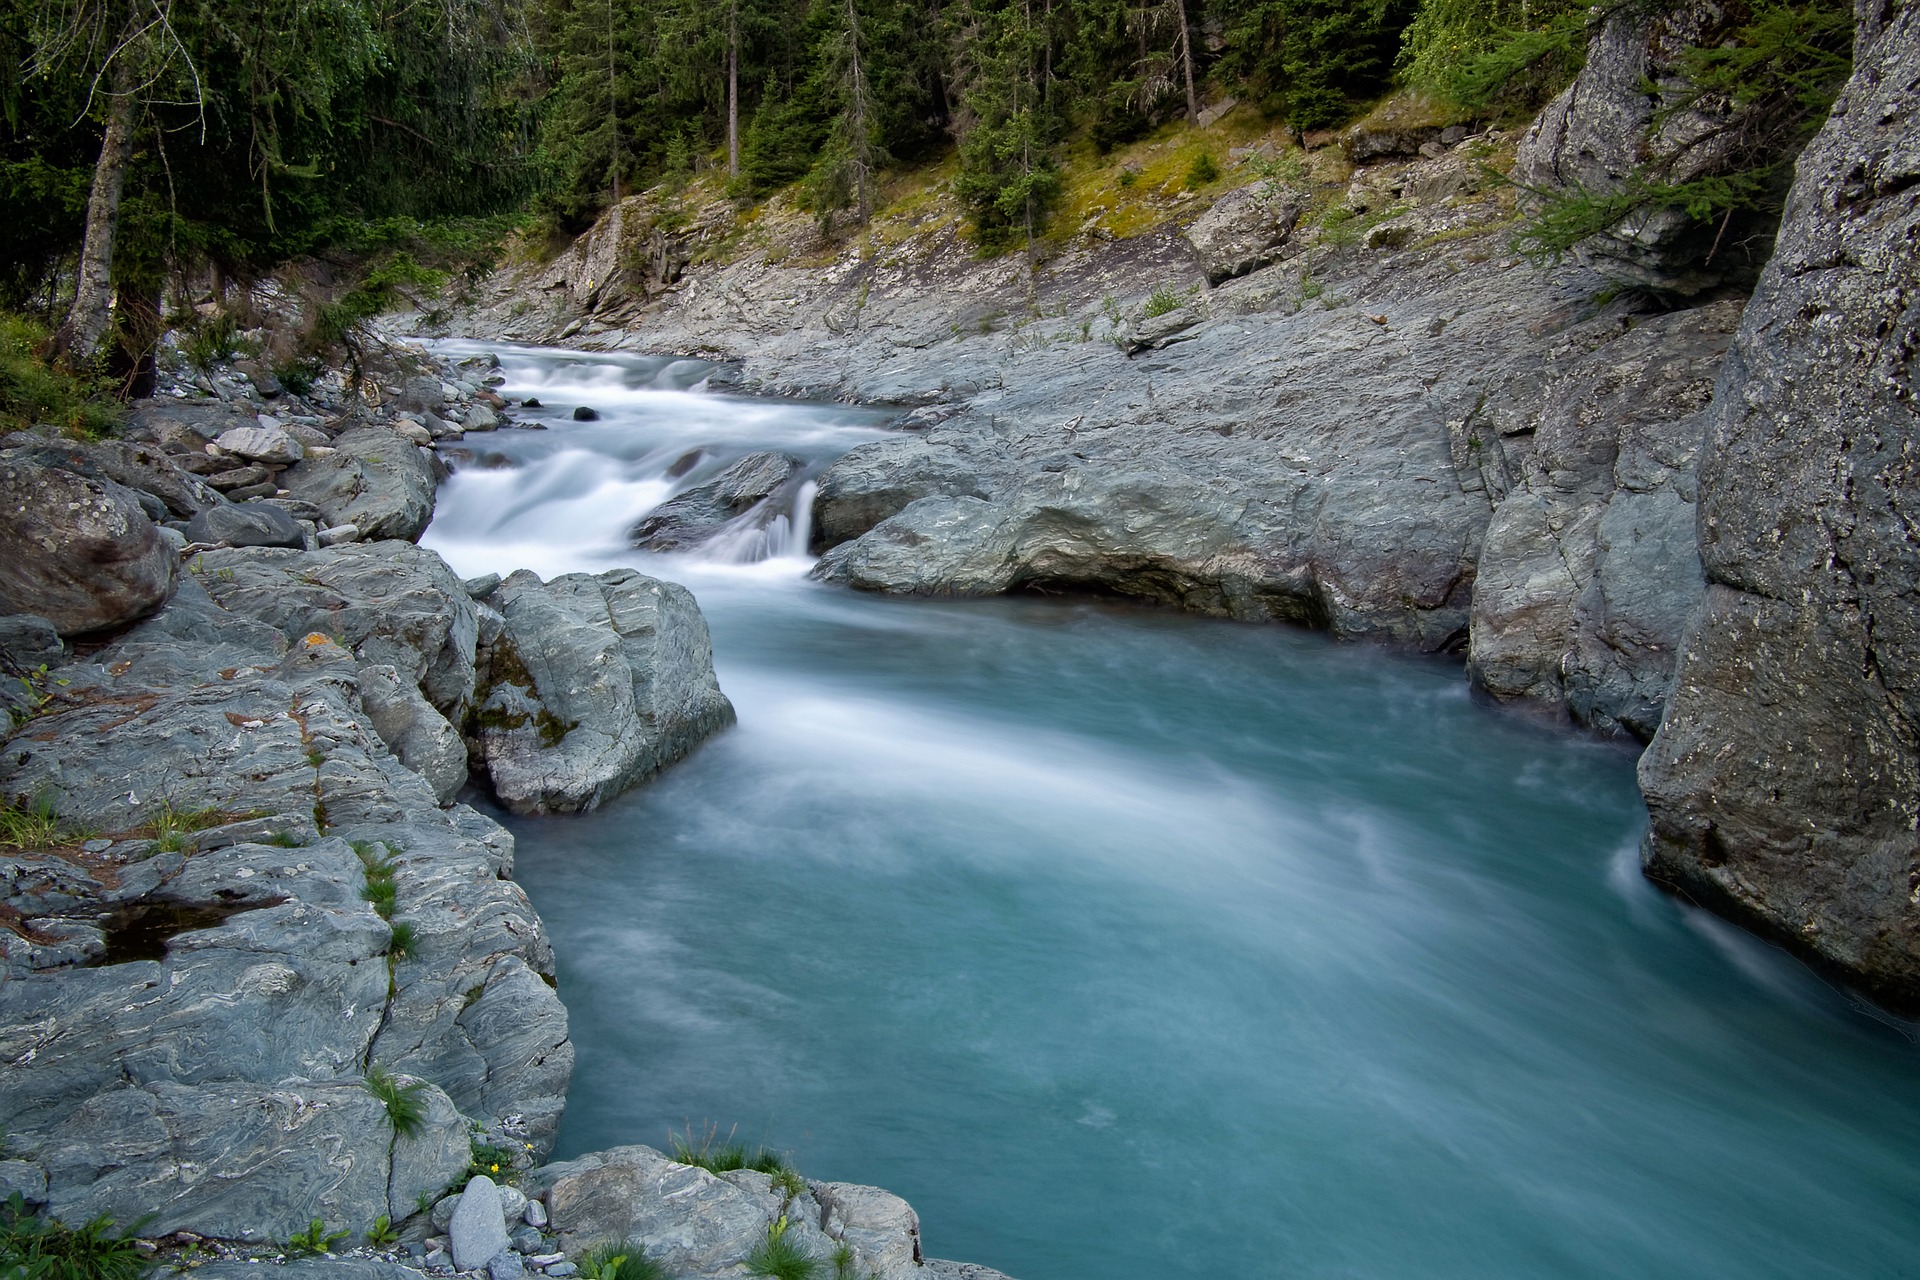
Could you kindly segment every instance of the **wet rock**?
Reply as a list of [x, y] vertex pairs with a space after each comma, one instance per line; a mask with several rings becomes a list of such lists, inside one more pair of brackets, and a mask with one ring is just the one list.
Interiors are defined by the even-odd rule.
[[130, 491], [110, 482], [91, 480], [67, 471], [8, 461], [0, 463], [0, 613], [29, 614], [48, 619], [63, 636], [87, 635], [125, 626], [158, 608], [174, 592], [176, 556]]
[[476, 1175], [469, 1180], [451, 1217], [448, 1228], [450, 1248], [456, 1267], [464, 1271], [484, 1267], [499, 1254], [510, 1251], [498, 1186], [486, 1175]]
[[735, 713], [714, 679], [707, 625], [686, 589], [623, 569], [597, 575], [571, 574], [545, 583], [528, 571], [511, 574], [488, 599], [502, 617], [502, 628], [481, 653], [482, 672], [469, 728], [471, 756], [486, 766], [499, 799], [517, 812], [573, 812], [592, 808], [684, 754], [712, 733], [732, 723]]
[[768, 500], [792, 494], [805, 468], [802, 460], [778, 452], [755, 452], [730, 465], [712, 481], [680, 493], [652, 511], [634, 527], [630, 536], [634, 546], [661, 553], [686, 550], [711, 540], [731, 524], [764, 503], [762, 527], [780, 513], [781, 503]]
[[303, 532], [294, 519], [285, 512], [264, 504], [251, 502], [210, 507], [186, 522], [183, 531], [190, 542], [239, 546], [282, 547], [296, 548], [304, 546]]
[[1773, 260], [1762, 276], [1721, 374], [1699, 459], [1699, 537], [1708, 590], [1689, 627], [1666, 715], [1638, 770], [1653, 825], [1643, 850], [1648, 875], [1773, 938], [1901, 1009], [1920, 1009], [1920, 914], [1914, 834], [1920, 798], [1920, 608], [1914, 603], [1920, 551], [1907, 515], [1919, 500], [1910, 460], [1920, 438], [1912, 391], [1912, 354], [1920, 338], [1911, 300], [1920, 289], [1920, 208], [1912, 197], [1920, 175], [1920, 107], [1910, 89], [1920, 74], [1920, 10], [1895, 10], [1882, 31], [1863, 21], [1855, 71], [1826, 124], [1801, 156]]
[[328, 526], [351, 524], [367, 539], [417, 539], [431, 518], [436, 484], [430, 467], [411, 444], [385, 429], [364, 427], [348, 430], [335, 439], [333, 451], [323, 458], [308, 458], [286, 470], [282, 478], [290, 496], [313, 504], [321, 511]]
[[574, 407], [571, 416], [574, 421], [597, 421], [601, 416], [598, 411], [589, 406], [582, 405]]
[[1183, 233], [1200, 259], [1211, 285], [1242, 276], [1277, 259], [1306, 204], [1306, 194], [1264, 183], [1244, 187], [1225, 195], [1190, 225]]

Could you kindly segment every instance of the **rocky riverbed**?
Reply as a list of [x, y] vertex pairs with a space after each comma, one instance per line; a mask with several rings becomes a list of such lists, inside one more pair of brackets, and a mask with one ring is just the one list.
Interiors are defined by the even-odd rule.
[[118, 440], [90, 443], [25, 433], [0, 441], [0, 645], [11, 725], [0, 751], [5, 847], [0, 853], [0, 1193], [71, 1223], [103, 1216], [137, 1227], [167, 1257], [223, 1275], [570, 1277], [590, 1249], [642, 1250], [681, 1276], [736, 1276], [772, 1236], [873, 1277], [994, 1274], [925, 1260], [912, 1208], [881, 1190], [746, 1172], [716, 1174], [634, 1147], [545, 1167], [574, 1059], [545, 930], [513, 877], [514, 839], [456, 797], [472, 770], [522, 813], [590, 809], [683, 755], [734, 717], [715, 679], [705, 621], [686, 589], [631, 572], [461, 580], [415, 540], [429, 521], [442, 466], [431, 445], [510, 424], [481, 364], [452, 369], [401, 351], [396, 394], [348, 395], [335, 377], [296, 397], [255, 368], [173, 376]]

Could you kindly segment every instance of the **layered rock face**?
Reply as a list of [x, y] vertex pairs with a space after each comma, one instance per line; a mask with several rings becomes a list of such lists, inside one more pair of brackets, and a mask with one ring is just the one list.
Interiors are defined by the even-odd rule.
[[[221, 609], [190, 578], [160, 613], [84, 663], [62, 666], [62, 699], [0, 746], [0, 793], [46, 807], [64, 824], [102, 833], [81, 849], [61, 840], [5, 858], [7, 982], [0, 983], [0, 1122], [38, 1200], [66, 1221], [148, 1219], [152, 1235], [181, 1229], [241, 1240], [285, 1239], [315, 1216], [355, 1223], [410, 1216], [417, 1196], [443, 1187], [468, 1161], [468, 1124], [511, 1129], [542, 1149], [556, 1125], [572, 1058], [564, 1010], [545, 981], [553, 961], [538, 919], [511, 881], [512, 838], [468, 808], [440, 809], [428, 785], [391, 755], [363, 714], [354, 656], [321, 634], [289, 643], [278, 630]], [[423, 1126], [402, 1137], [362, 1079], [377, 1064], [422, 1087]], [[395, 893], [391, 924], [364, 897], [366, 857], [390, 860]], [[399, 954], [394, 931], [402, 923], [414, 934]]]
[[1671, 703], [1639, 770], [1654, 825], [1644, 850], [1649, 874], [1831, 966], [1901, 1007], [1920, 1007], [1920, 686], [1920, 614], [1912, 595], [1920, 564], [1912, 512], [1920, 500], [1913, 459], [1920, 440], [1914, 365], [1920, 345], [1920, 15], [1906, 7], [1880, 31], [1879, 10], [1865, 15], [1856, 72], [1827, 124], [1802, 156], [1775, 254], [1749, 307], [1720, 379], [1700, 462], [1699, 543], [1708, 585], [1682, 653]]

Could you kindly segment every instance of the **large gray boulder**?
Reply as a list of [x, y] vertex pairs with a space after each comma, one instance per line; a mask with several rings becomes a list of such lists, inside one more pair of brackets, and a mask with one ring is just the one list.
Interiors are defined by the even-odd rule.
[[690, 751], [708, 736], [733, 722], [734, 712], [713, 674], [710, 638], [697, 605], [687, 589], [624, 569], [596, 575], [570, 574], [545, 583], [527, 570], [510, 575], [487, 599], [500, 621], [481, 651], [481, 677], [469, 728], [472, 758], [484, 763], [500, 801], [517, 812], [572, 812], [590, 809]]
[[286, 471], [280, 479], [290, 496], [318, 507], [329, 526], [354, 525], [363, 538], [417, 540], [431, 519], [436, 483], [431, 466], [412, 443], [389, 429], [361, 426], [338, 435], [329, 451], [311, 453]]
[[404, 541], [389, 541], [338, 545], [310, 552], [260, 547], [208, 551], [188, 566], [218, 604], [231, 613], [267, 623], [293, 642], [314, 633], [338, 640], [364, 662], [390, 665], [406, 675], [445, 718], [457, 723], [464, 714], [474, 689], [477, 618], [473, 603], [457, 578], [437, 554]]
[[182, 533], [193, 543], [272, 547], [303, 548], [305, 544], [303, 532], [297, 522], [282, 509], [259, 502], [225, 504], [203, 510], [184, 523]]
[[1653, 824], [1644, 849], [1647, 874], [1778, 940], [1902, 1008], [1920, 1008], [1920, 904], [1914, 833], [1920, 812], [1920, 616], [1920, 550], [1909, 515], [1920, 499], [1911, 461], [1920, 439], [1913, 384], [1920, 241], [1920, 97], [1920, 11], [1896, 10], [1883, 32], [1863, 21], [1855, 73], [1827, 123], [1800, 158], [1775, 254], [1747, 311], [1721, 376], [1700, 462], [1699, 538], [1708, 587], [1682, 652], [1672, 698], [1639, 772]]
[[451, 1254], [457, 1269], [469, 1271], [483, 1267], [496, 1255], [510, 1248], [499, 1187], [486, 1175], [476, 1175], [469, 1180], [449, 1221], [448, 1230]]
[[112, 482], [89, 479], [69, 471], [9, 460], [0, 463], [0, 613], [39, 615], [51, 621], [63, 636], [89, 635], [124, 626], [155, 610], [173, 593], [177, 560], [171, 543], [166, 540], [129, 491]]
[[1277, 184], [1258, 183], [1227, 193], [1185, 229], [1184, 235], [1199, 258], [1211, 285], [1249, 273], [1278, 259], [1307, 203], [1307, 195]]

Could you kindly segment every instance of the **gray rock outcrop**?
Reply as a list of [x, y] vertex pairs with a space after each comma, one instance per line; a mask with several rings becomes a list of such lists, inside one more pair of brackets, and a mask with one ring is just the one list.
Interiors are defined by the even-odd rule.
[[122, 627], [150, 613], [166, 601], [174, 590], [176, 558], [173, 550], [130, 491], [110, 481], [94, 480], [65, 470], [10, 460], [0, 461], [0, 613], [37, 615], [51, 621], [62, 636], [90, 635]]
[[1920, 327], [1912, 299], [1920, 292], [1920, 98], [1920, 12], [1898, 9], [1880, 35], [1866, 22], [1855, 73], [1828, 122], [1801, 157], [1777, 246], [1724, 366], [1700, 460], [1699, 541], [1708, 587], [1683, 649], [1671, 702], [1639, 769], [1653, 824], [1644, 850], [1648, 874], [1817, 960], [1902, 1008], [1920, 1007], [1920, 862], [1913, 833], [1920, 818], [1920, 616], [1911, 589], [1920, 576], [1920, 545], [1908, 514], [1919, 498], [1911, 458], [1920, 441], [1913, 372]]
[[1305, 194], [1273, 184], [1263, 183], [1240, 188], [1221, 198], [1184, 230], [1185, 237], [1200, 259], [1210, 284], [1216, 285], [1276, 261], [1307, 203]]
[[527, 570], [510, 575], [488, 597], [489, 630], [481, 650], [481, 673], [468, 740], [473, 761], [486, 767], [500, 801], [518, 812], [573, 812], [590, 809], [676, 759], [734, 719], [734, 711], [715, 681], [707, 626], [686, 588], [625, 569], [596, 575], [569, 574], [545, 583]]
[[645, 1146], [624, 1146], [537, 1169], [527, 1180], [532, 1191], [543, 1197], [562, 1246], [571, 1253], [599, 1244], [633, 1248], [688, 1279], [742, 1275], [744, 1262], [782, 1218], [786, 1237], [821, 1261], [822, 1269], [842, 1244], [851, 1252], [852, 1274], [884, 1280], [916, 1280], [924, 1275], [919, 1218], [907, 1202], [881, 1189], [842, 1183], [808, 1182], [799, 1192], [779, 1187], [765, 1174], [744, 1170], [718, 1174], [676, 1162]]
[[283, 479], [290, 496], [317, 506], [328, 526], [353, 525], [363, 538], [417, 540], [431, 518], [436, 484], [432, 468], [414, 445], [390, 429], [363, 427], [344, 431], [324, 455], [311, 454], [285, 471]]
[[[314, 1217], [350, 1224], [405, 1217], [468, 1165], [469, 1125], [512, 1130], [543, 1151], [557, 1122], [571, 1061], [564, 1010], [545, 981], [553, 962], [537, 917], [510, 880], [512, 838], [470, 809], [441, 810], [429, 785], [390, 754], [363, 710], [356, 657], [321, 635], [288, 642], [278, 629], [220, 608], [189, 574], [172, 603], [86, 662], [62, 666], [67, 695], [0, 745], [0, 795], [44, 797], [62, 823], [101, 831], [112, 844], [84, 865], [63, 847], [0, 856], [0, 885], [19, 932], [3, 932], [9, 978], [0, 984], [0, 1117], [11, 1155], [45, 1177], [48, 1207], [66, 1220], [148, 1218], [151, 1234], [185, 1230], [234, 1240], [284, 1240]], [[375, 1063], [420, 1086], [425, 1115], [419, 1133], [400, 1138], [362, 1077]], [[364, 898], [363, 850], [393, 860], [394, 924]], [[403, 921], [414, 934], [405, 956], [393, 954], [394, 928]]]

